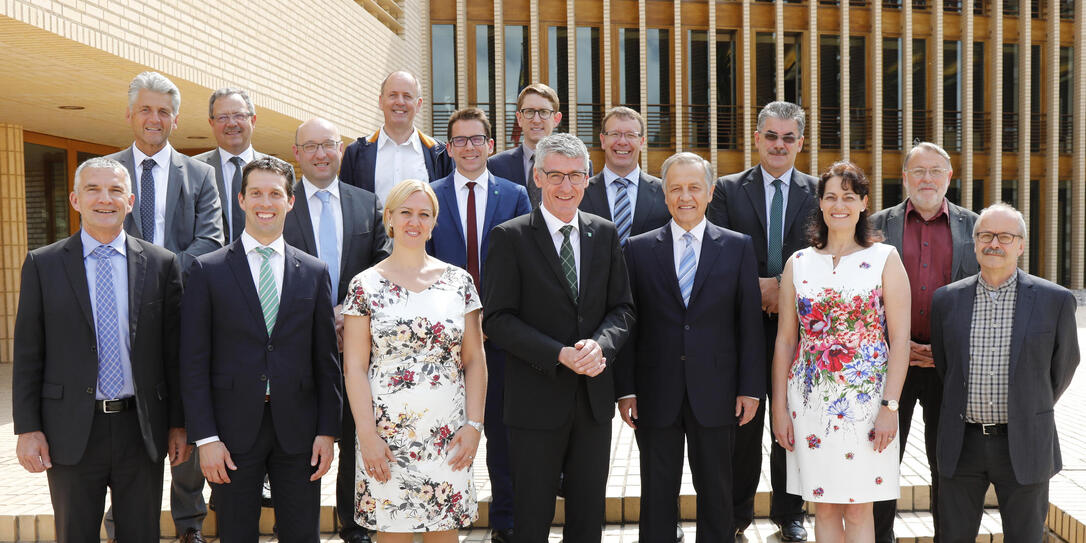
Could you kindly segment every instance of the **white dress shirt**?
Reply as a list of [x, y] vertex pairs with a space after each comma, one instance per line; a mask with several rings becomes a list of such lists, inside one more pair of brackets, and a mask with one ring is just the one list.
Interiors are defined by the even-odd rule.
[[418, 130], [414, 130], [408, 140], [402, 144], [398, 144], [389, 137], [382, 126], [378, 137], [374, 181], [375, 193], [383, 207], [389, 193], [397, 184], [406, 179], [415, 179], [425, 182], [430, 182]]
[[309, 209], [314, 237], [318, 248], [318, 258], [325, 260], [326, 255], [320, 254], [320, 220], [323, 203], [317, 195], [320, 190], [327, 190], [331, 195], [328, 202], [331, 206], [335, 225], [337, 247], [340, 247], [340, 258], [342, 263], [343, 254], [343, 226], [342, 203], [340, 193], [340, 183], [337, 175], [326, 189], [319, 188], [303, 176], [302, 181], [305, 199]]
[[612, 218], [614, 220], [619, 187], [615, 181], [621, 178], [625, 178], [629, 182], [627, 186], [627, 195], [629, 199], [631, 218], [631, 225], [634, 218], [638, 190], [639, 180], [641, 172], [639, 166], [635, 166], [634, 170], [624, 177], [621, 177], [605, 166], [602, 171], [603, 178], [605, 183], [607, 199]]
[[[240, 154], [235, 155], [221, 148], [217, 148], [220, 158], [220, 163], [222, 167], [224, 190], [227, 200], [224, 205], [227, 218], [227, 224], [232, 225], [233, 200], [240, 187], [233, 187], [232, 183], [236, 169], [231, 159], [236, 156], [240, 158], [242, 162], [242, 167], [251, 162], [254, 157], [254, 148], [250, 145], [247, 149]], [[227, 234], [229, 234], [229, 228], [227, 228]]]
[[166, 205], [166, 201], [169, 177], [169, 171], [173, 149], [168, 141], [163, 148], [154, 155], [149, 157], [141, 151], [133, 143], [132, 150], [136, 178], [132, 180], [134, 191], [138, 194], [134, 206], [139, 208], [141, 195], [139, 193], [143, 172], [143, 161], [148, 158], [152, 159], [156, 163], [151, 171], [154, 182], [155, 192], [155, 231], [152, 239], [146, 237], [147, 233], [144, 233], [145, 240], [159, 246], [164, 246]]
[[[260, 268], [264, 258], [254, 249], [265, 247], [247, 232], [243, 231], [240, 237], [248, 262], [255, 289], [259, 290], [259, 284]], [[284, 270], [285, 264], [285, 241], [281, 234], [277, 239], [267, 246], [273, 249], [273, 253], [268, 260], [275, 280], [277, 292], [281, 299], [282, 294]], [[195, 441], [197, 447], [221, 440], [217, 435]], [[270, 387], [270, 380], [268, 386]]]
[[541, 210], [546, 225], [555, 246], [556, 251], [561, 261], [561, 247], [564, 241], [564, 237], [560, 230], [564, 225], [571, 225], [573, 229], [570, 234], [570, 241], [574, 257], [575, 265], [577, 276], [578, 290], [582, 285], [580, 270], [581, 257], [580, 252], [579, 227], [579, 211], [577, 211], [572, 219], [569, 223], [563, 222], [548, 211], [545, 206], [540, 205], [539, 209]]
[[482, 251], [483, 225], [485, 219], [486, 207], [489, 184], [489, 172], [485, 170], [477, 179], [469, 179], [456, 170], [454, 174], [454, 184], [462, 231], [467, 233], [467, 206], [469, 191], [466, 185], [470, 181], [478, 184], [474, 187], [475, 197], [476, 219], [476, 233], [480, 256]]

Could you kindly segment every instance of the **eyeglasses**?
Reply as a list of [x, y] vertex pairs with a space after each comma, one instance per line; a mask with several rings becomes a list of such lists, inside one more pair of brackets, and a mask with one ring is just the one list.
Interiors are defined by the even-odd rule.
[[587, 172], [577, 171], [567, 173], [558, 171], [548, 171], [540, 169], [545, 175], [548, 182], [552, 185], [561, 185], [567, 177], [571, 185], [574, 186], [579, 186], [585, 183], [587, 179]]
[[618, 139], [624, 139], [628, 141], [632, 141], [641, 139], [642, 134], [638, 132], [622, 132], [608, 131], [604, 131], [600, 133], [604, 136], [613, 138]]
[[533, 117], [537, 117], [542, 120], [546, 120], [551, 118], [554, 112], [552, 109], [542, 109], [524, 108], [519, 110], [519, 113], [524, 117], [531, 120]]
[[449, 141], [454, 147], [465, 147], [469, 142], [475, 146], [481, 146], [486, 144], [488, 139], [486, 135], [475, 135], [471, 136], [459, 136], [451, 138]]
[[949, 171], [948, 169], [940, 167], [927, 168], [920, 167], [904, 170], [911, 177], [918, 179], [926, 178], [937, 179], [946, 175]]
[[305, 153], [310, 154], [315, 153], [319, 148], [323, 148], [327, 152], [331, 152], [337, 149], [342, 142], [331, 140], [320, 143], [306, 143], [299, 146]]
[[225, 114], [212, 117], [215, 123], [220, 124], [225, 124], [231, 121], [238, 123], [248, 120], [252, 115], [249, 113], [234, 113], [232, 114]]
[[767, 141], [774, 142], [780, 139], [786, 144], [789, 145], [794, 144], [800, 137], [790, 133], [784, 135], [780, 135], [772, 131], [768, 131], [762, 134], [762, 135]]
[[975, 234], [975, 238], [982, 243], [986, 244], [990, 243], [994, 239], [998, 239], [999, 244], [1006, 245], [1013, 243], [1016, 238], [1022, 238], [1022, 235], [1003, 232], [999, 233], [984, 231]]

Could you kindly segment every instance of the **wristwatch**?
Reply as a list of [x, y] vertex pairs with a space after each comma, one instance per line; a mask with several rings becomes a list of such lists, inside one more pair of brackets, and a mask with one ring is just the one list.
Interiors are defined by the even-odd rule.
[[484, 426], [482, 422], [471, 421], [470, 419], [466, 421], [466, 425], [470, 426], [476, 430], [481, 433], [483, 432], [483, 428]]
[[886, 406], [892, 412], [897, 412], [899, 405], [898, 400], [887, 400], [883, 399], [881, 402], [881, 406]]

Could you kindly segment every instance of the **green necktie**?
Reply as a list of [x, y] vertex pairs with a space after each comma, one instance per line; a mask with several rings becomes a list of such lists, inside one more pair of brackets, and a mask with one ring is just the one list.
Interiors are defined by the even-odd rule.
[[573, 225], [565, 225], [559, 229], [563, 236], [563, 240], [559, 254], [563, 270], [573, 299], [577, 301], [578, 295], [578, 284], [575, 261], [572, 245], [570, 239], [570, 235], [573, 229]]
[[258, 294], [269, 338], [275, 326], [279, 304], [279, 297], [269, 259], [275, 253], [271, 247], [259, 247], [255, 249], [263, 259], [261, 263], [259, 271]]
[[770, 214], [767, 269], [769, 276], [776, 276], [782, 273], [783, 266], [783, 249], [782, 245], [783, 231], [783, 195], [781, 187], [782, 183], [781, 179], [774, 179], [772, 183], [774, 187], [774, 193], [770, 208]]

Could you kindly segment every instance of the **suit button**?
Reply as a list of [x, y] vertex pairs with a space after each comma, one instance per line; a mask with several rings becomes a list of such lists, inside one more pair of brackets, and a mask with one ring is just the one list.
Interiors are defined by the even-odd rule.
[[94, 389], [93, 387], [89, 387], [85, 389], [86, 394], [94, 394]]
[[261, 376], [260, 374], [260, 380], [263, 381], [267, 381], [267, 376], [262, 374]]
[[685, 361], [686, 360], [686, 356], [685, 355], [681, 355], [680, 358], [681, 361]]
[[684, 330], [690, 330], [690, 326], [688, 325], [684, 325]]
[[579, 323], [583, 323], [583, 316], [578, 316], [578, 321]]
[[267, 347], [267, 351], [272, 352], [270, 351], [274, 351], [274, 345], [272, 344], [268, 344]]
[[97, 350], [96, 344], [92, 345], [91, 346], [91, 350], [92, 352], [96, 352]]

